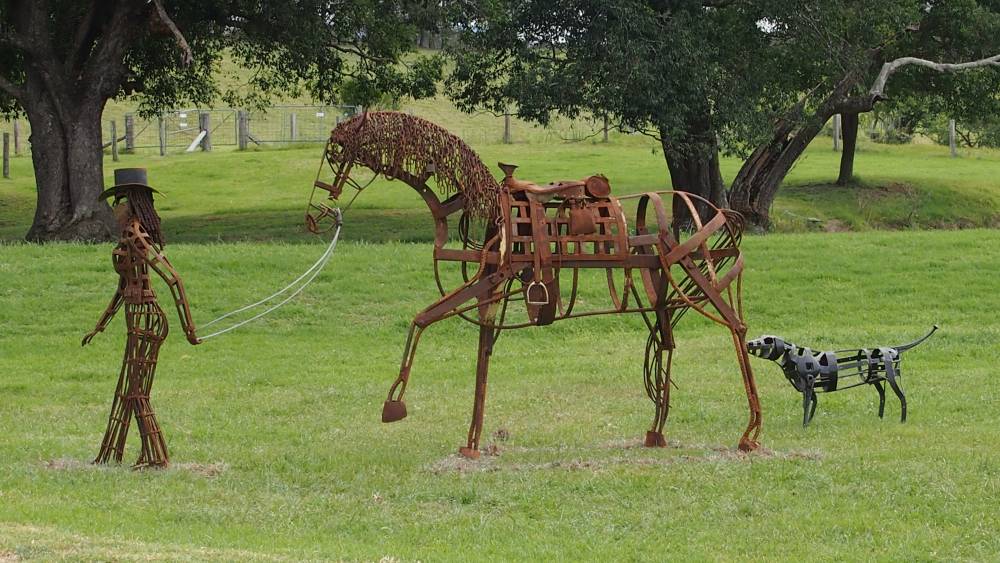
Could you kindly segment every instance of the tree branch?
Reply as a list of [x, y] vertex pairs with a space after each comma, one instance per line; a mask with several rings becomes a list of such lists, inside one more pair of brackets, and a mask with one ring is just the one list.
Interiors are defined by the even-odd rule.
[[23, 86], [18, 85], [11, 82], [3, 76], [0, 76], [0, 89], [12, 97], [21, 102], [26, 95], [26, 91]]
[[74, 69], [81, 63], [85, 53], [83, 51], [85, 45], [94, 39], [94, 23], [97, 10], [100, 4], [99, 0], [91, 0], [90, 5], [84, 17], [78, 25], [73, 45], [66, 60], [66, 66], [67, 70]]
[[875, 101], [885, 98], [884, 91], [887, 81], [891, 75], [903, 66], [912, 65], [922, 66], [940, 72], [953, 72], [989, 66], [1000, 67], [1000, 53], [991, 57], [963, 63], [939, 63], [914, 57], [902, 57], [885, 63], [869, 92], [869, 96]]
[[190, 65], [193, 61], [193, 53], [186, 39], [173, 21], [166, 12], [160, 0], [152, 0], [159, 18], [170, 30], [174, 36], [177, 43], [183, 53], [182, 61], [185, 66]]

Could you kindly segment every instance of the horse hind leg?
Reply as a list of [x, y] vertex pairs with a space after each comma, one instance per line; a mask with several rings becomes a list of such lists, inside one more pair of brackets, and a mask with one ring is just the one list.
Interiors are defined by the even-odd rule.
[[739, 442], [739, 450], [746, 452], [756, 450], [759, 446], [758, 440], [762, 425], [762, 416], [759, 398], [753, 373], [751, 368], [746, 344], [745, 329], [741, 323], [737, 326], [730, 326], [738, 361], [743, 380], [750, 413], [748, 424]]
[[[674, 347], [670, 327], [669, 318], [664, 314], [657, 313], [659, 327], [652, 327], [647, 343], [644, 366], [647, 392], [655, 407], [654, 417], [650, 430], [645, 434], [644, 447], [666, 447], [667, 443], [663, 434], [663, 430], [669, 413], [672, 357]], [[664, 353], [666, 353], [666, 360], [664, 363]]]

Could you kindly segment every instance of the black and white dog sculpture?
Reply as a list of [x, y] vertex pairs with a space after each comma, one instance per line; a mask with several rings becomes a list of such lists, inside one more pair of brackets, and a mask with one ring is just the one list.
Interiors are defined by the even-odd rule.
[[814, 414], [818, 403], [816, 392], [830, 392], [863, 385], [874, 385], [879, 395], [879, 417], [883, 418], [885, 403], [885, 389], [882, 381], [887, 382], [901, 402], [901, 422], [905, 422], [907, 411], [906, 398], [899, 383], [901, 353], [918, 345], [931, 336], [939, 328], [935, 324], [930, 332], [913, 342], [901, 346], [821, 352], [815, 353], [809, 348], [797, 346], [777, 336], [766, 335], [747, 343], [749, 354], [778, 363], [787, 379], [803, 395], [803, 426], [808, 425]]

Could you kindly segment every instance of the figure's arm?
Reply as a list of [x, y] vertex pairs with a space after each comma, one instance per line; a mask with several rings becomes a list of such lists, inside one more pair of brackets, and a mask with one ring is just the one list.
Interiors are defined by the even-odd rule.
[[182, 280], [179, 275], [159, 248], [153, 244], [148, 235], [141, 228], [134, 239], [135, 243], [144, 254], [147, 263], [168, 285], [175, 303], [183, 329], [188, 341], [194, 345], [202, 343], [196, 335], [196, 330]]
[[84, 346], [88, 344], [96, 334], [103, 331], [111, 320], [119, 310], [124, 301], [124, 295], [123, 291], [126, 282], [124, 277], [120, 277], [118, 286], [114, 295], [95, 327], [91, 332], [84, 336], [81, 345]]

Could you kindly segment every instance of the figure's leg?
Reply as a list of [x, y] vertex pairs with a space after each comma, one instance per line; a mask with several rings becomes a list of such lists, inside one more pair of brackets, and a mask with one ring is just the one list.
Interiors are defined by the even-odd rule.
[[460, 448], [459, 452], [462, 456], [476, 460], [480, 456], [479, 445], [483, 422], [489, 364], [493, 343], [495, 330], [491, 327], [481, 326], [479, 335], [474, 402], [471, 421], [466, 446]]
[[905, 422], [907, 414], [907, 404], [905, 395], [897, 380], [897, 373], [893, 361], [890, 359], [885, 359], [885, 371], [887, 380], [890, 386], [899, 399], [901, 406], [901, 422]]
[[873, 385], [876, 389], [879, 395], [879, 406], [878, 415], [880, 419], [884, 417], [885, 397], [885, 389], [881, 381], [874, 381]]
[[[657, 326], [652, 327], [646, 350], [645, 361], [645, 372], [647, 391], [655, 407], [654, 419], [651, 428], [646, 434], [644, 442], [644, 447], [666, 447], [667, 443], [663, 434], [663, 429], [669, 413], [671, 378], [672, 356], [674, 349], [674, 343], [669, 314], [665, 311], [656, 311]], [[664, 353], [666, 353], [666, 360], [664, 363]]]
[[126, 311], [127, 339], [118, 382], [116, 388], [108, 423], [99, 452], [93, 463], [97, 464], [104, 464], [111, 460], [118, 463], [122, 461], [128, 432], [130, 427], [133, 410], [133, 406], [130, 398], [134, 391], [133, 386], [137, 366], [138, 336], [134, 329], [135, 312], [132, 305], [126, 305]]
[[817, 408], [818, 404], [818, 394], [813, 389], [812, 396], [812, 403], [809, 416], [809, 421], [813, 418]]
[[113, 458], [115, 462], [121, 462], [123, 455], [123, 449], [117, 449], [123, 447], [131, 421], [131, 409], [127, 403], [126, 396], [128, 389], [128, 349], [126, 349], [126, 355], [124, 359], [110, 412], [108, 423], [99, 452], [94, 461], [95, 464], [104, 464]]
[[134, 404], [135, 416], [140, 434], [142, 446], [140, 457], [134, 467], [166, 467], [169, 462], [167, 447], [150, 401], [151, 388], [154, 378], [159, 348], [165, 336], [165, 324], [162, 313], [153, 312], [146, 315], [145, 328], [140, 348], [141, 368], [140, 374], [141, 390]]

